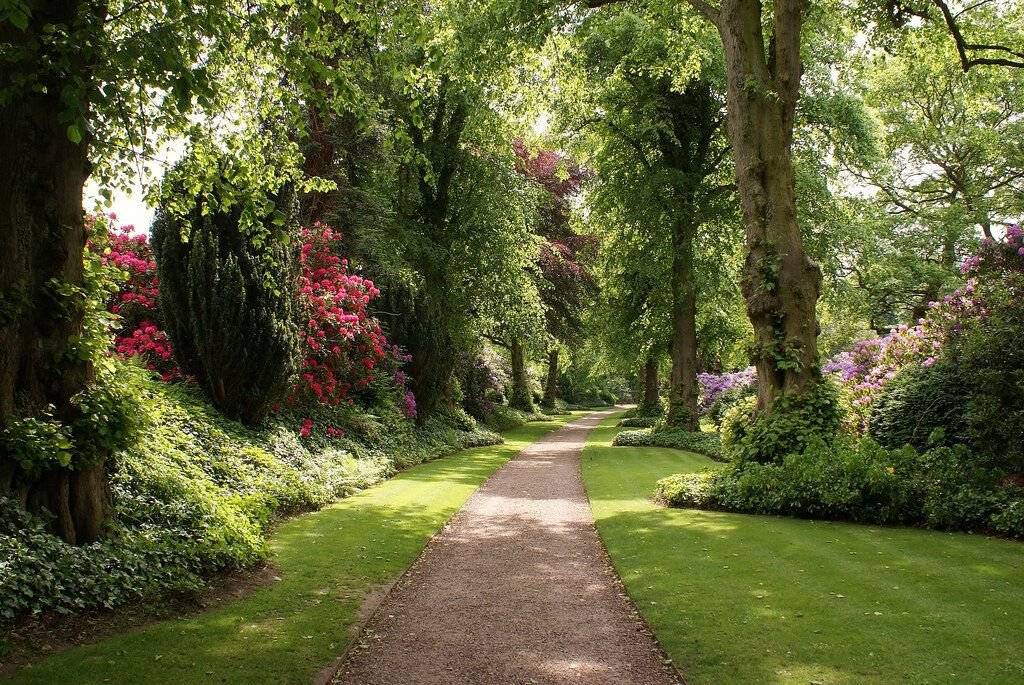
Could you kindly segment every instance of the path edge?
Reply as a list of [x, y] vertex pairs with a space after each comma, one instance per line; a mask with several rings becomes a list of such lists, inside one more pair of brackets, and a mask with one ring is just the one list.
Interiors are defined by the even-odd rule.
[[[371, 610], [364, 612], [362, 604], [359, 611], [364, 617], [353, 626], [355, 631], [344, 648], [332, 662], [319, 671], [313, 680], [313, 685], [330, 685], [341, 672], [353, 651], [360, 642], [368, 626], [378, 614], [382, 606], [395, 589], [411, 572], [438, 536], [440, 536], [464, 507], [464, 504], [452, 513], [427, 541], [419, 553], [392, 582], [384, 586], [384, 590], [378, 594], [376, 601], [364, 608]], [[487, 477], [469, 496], [466, 501], [487, 484], [497, 473], [534, 443], [529, 444], [510, 458]], [[583, 415], [562, 425], [540, 438], [541, 440], [564, 427], [606, 410], [600, 410]], [[664, 652], [659, 642], [655, 639], [660, 650]], [[375, 591], [371, 590], [367, 597], [369, 598]], [[618, 575], [616, 571], [614, 576], [618, 581]], [[604, 551], [604, 545], [602, 540], [601, 547]]]
[[[607, 548], [599, 529], [594, 515], [589, 491], [586, 486], [586, 482], [583, 476], [583, 456], [587, 448], [590, 432], [580, 452], [579, 467], [579, 475], [591, 514], [591, 526], [597, 538], [605, 566], [609, 571], [614, 583], [621, 591], [621, 596], [624, 597], [641, 628], [652, 640], [661, 656], [661, 661], [664, 667], [673, 674], [681, 685], [689, 685], [685, 674], [677, 663], [669, 655], [655, 632], [640, 610], [638, 605], [622, 579]], [[628, 408], [616, 405], [616, 409], [627, 410]], [[596, 425], [591, 431], [598, 429], [601, 425]], [[616, 414], [612, 413], [608, 418]]]

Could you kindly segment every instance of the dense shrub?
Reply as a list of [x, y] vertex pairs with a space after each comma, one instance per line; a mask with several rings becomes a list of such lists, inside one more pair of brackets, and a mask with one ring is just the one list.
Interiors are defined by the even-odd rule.
[[699, 407], [702, 412], [710, 410], [719, 398], [724, 394], [733, 391], [733, 395], [742, 394], [742, 390], [756, 391], [756, 372], [753, 366], [740, 371], [714, 374], [706, 373], [698, 374], [698, 381], [701, 390]]
[[1001, 486], [1001, 472], [978, 466], [963, 446], [935, 448], [919, 456], [911, 447], [888, 451], [869, 438], [858, 440], [812, 441], [804, 451], [788, 455], [781, 462], [764, 464], [753, 462], [692, 474], [681, 474], [659, 480], [656, 496], [669, 505], [883, 524], [917, 524], [946, 530], [987, 531], [1024, 538], [1021, 515], [1024, 499], [1023, 488]]
[[297, 296], [297, 304], [303, 327], [300, 341], [302, 356], [301, 369], [288, 403], [302, 405], [354, 403], [357, 394], [372, 404], [382, 400], [397, 407], [409, 419], [417, 416], [415, 395], [405, 386], [409, 379], [399, 365], [412, 359], [387, 340], [378, 321], [369, 314], [368, 305], [381, 293], [371, 281], [350, 271], [348, 260], [337, 254], [342, 235], [327, 226], [318, 224], [300, 231], [301, 245], [298, 258], [300, 269]]
[[734, 458], [741, 462], [778, 463], [787, 455], [802, 452], [816, 439], [840, 435], [844, 419], [836, 385], [826, 378], [819, 382], [811, 392], [795, 395], [783, 395], [777, 398], [772, 412], [754, 416], [753, 420], [748, 426], [732, 423], [729, 429], [731, 447]]
[[163, 383], [133, 374], [137, 412], [146, 425], [138, 440], [114, 459], [111, 482], [117, 514], [116, 528], [108, 539], [91, 545], [73, 546], [46, 532], [44, 520], [25, 513], [14, 501], [0, 498], [0, 615], [4, 624], [22, 616], [47, 612], [65, 613], [113, 607], [138, 598], [200, 588], [208, 574], [245, 567], [266, 557], [266, 537], [271, 524], [283, 514], [313, 509], [390, 476], [398, 469], [442, 456], [464, 448], [501, 442], [500, 435], [478, 429], [469, 415], [434, 416], [419, 430], [394, 409], [370, 415], [354, 407], [318, 406], [311, 432], [301, 437], [294, 414], [272, 415], [257, 431], [225, 418], [209, 404], [196, 385]]
[[944, 444], [967, 443], [965, 416], [971, 381], [965, 378], [951, 363], [944, 361], [930, 367], [912, 365], [905, 367], [885, 387], [876, 402], [869, 428], [870, 435], [885, 447], [893, 449], [908, 444], [923, 452], [931, 445], [932, 438], [942, 436]]
[[[195, 377], [207, 390], [214, 403], [228, 416], [255, 426], [286, 393], [300, 354], [295, 305], [295, 278], [290, 251], [274, 225], [266, 226], [271, 238], [260, 246], [240, 228], [242, 208], [236, 204], [226, 211], [206, 197], [197, 197], [184, 218], [162, 207], [157, 213], [152, 226], [153, 246], [159, 273], [160, 306], [176, 361], [185, 372]], [[279, 206], [287, 207], [289, 198], [284, 194], [274, 199]]]
[[726, 457], [726, 453], [717, 434], [709, 432], [692, 432], [681, 428], [669, 427], [656, 427], [652, 429], [625, 431], [619, 432], [612, 443], [618, 446], [645, 446], [666, 447], [695, 452], [723, 461]]
[[484, 425], [491, 430], [501, 432], [520, 427], [530, 422], [550, 420], [549, 416], [542, 413], [530, 413], [504, 405], [495, 405], [491, 414], [484, 421]]
[[504, 399], [501, 381], [495, 369], [479, 354], [461, 353], [456, 366], [456, 375], [462, 389], [463, 396], [462, 401], [464, 409], [473, 416], [482, 420], [487, 418], [493, 411], [495, 406], [501, 404]]
[[[182, 374], [174, 360], [170, 341], [163, 327], [162, 317], [158, 305], [159, 293], [156, 262], [147, 235], [135, 233], [132, 225], [116, 226], [116, 215], [89, 217], [88, 222], [92, 236], [89, 241], [89, 248], [99, 255], [101, 262], [111, 273], [118, 286], [110, 295], [107, 305], [109, 312], [117, 316], [113, 327], [115, 352], [122, 358], [138, 358], [145, 367], [160, 374], [164, 380], [173, 380]], [[105, 240], [96, 234], [102, 230], [106, 235]]]
[[748, 398], [756, 397], [757, 388], [755, 383], [735, 384], [719, 392], [707, 408], [706, 415], [714, 424], [721, 431], [725, 415], [735, 406]]

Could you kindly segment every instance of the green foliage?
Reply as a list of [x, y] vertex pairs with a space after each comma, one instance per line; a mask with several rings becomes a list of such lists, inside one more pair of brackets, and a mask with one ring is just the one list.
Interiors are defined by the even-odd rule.
[[484, 425], [494, 432], [502, 432], [520, 427], [530, 422], [551, 420], [550, 416], [543, 413], [526, 412], [509, 406], [495, 405], [491, 414], [484, 421]]
[[680, 428], [660, 426], [649, 429], [618, 432], [613, 444], [617, 446], [646, 446], [667, 447], [699, 453], [718, 460], [724, 460], [727, 454], [717, 434], [706, 432], [693, 432]]
[[[708, 409], [706, 415], [714, 424], [717, 429], [723, 430], [725, 416], [732, 408], [745, 401], [745, 405], [740, 415], [746, 415], [752, 412], [753, 407], [748, 398], [753, 398], [756, 404], [757, 387], [755, 383], [744, 385], [738, 384], [731, 387], [719, 394]], [[738, 420], [738, 416], [734, 416], [734, 420]]]
[[953, 359], [964, 385], [972, 389], [965, 411], [966, 433], [973, 448], [992, 464], [1017, 473], [1024, 473], [1024, 349], [1021, 344], [1024, 337], [1024, 275], [1018, 273], [1004, 279], [994, 280], [985, 286], [987, 315], [980, 325], [968, 328], [957, 345]]
[[756, 395], [746, 395], [739, 398], [723, 411], [720, 426], [719, 426], [723, 445], [731, 449], [738, 447], [745, 439], [750, 428], [754, 421], [756, 409]]
[[1003, 486], [1000, 472], [977, 465], [976, 458], [962, 446], [934, 448], [920, 455], [909, 447], [889, 451], [869, 438], [825, 441], [819, 438], [810, 442], [802, 452], [787, 454], [781, 462], [765, 463], [748, 462], [721, 469], [672, 476], [657, 483], [657, 497], [670, 505], [883, 524], [916, 524], [946, 530], [993, 531], [1012, 536], [1024, 536], [1019, 519], [1024, 488]]
[[407, 366], [412, 381], [417, 404], [417, 420], [422, 422], [431, 416], [443, 401], [457, 363], [459, 350], [451, 331], [449, 316], [445, 309], [436, 304], [431, 293], [397, 282], [388, 282], [381, 287], [382, 294], [379, 299], [380, 317], [387, 327], [390, 340], [399, 345], [413, 357]]
[[843, 415], [837, 389], [831, 379], [824, 379], [809, 392], [798, 395], [785, 394], [776, 399], [776, 403], [771, 413], [754, 416], [753, 422], [747, 427], [733, 420], [732, 412], [728, 412], [724, 422], [729, 426], [727, 444], [733, 447], [733, 456], [739, 462], [780, 463], [786, 455], [802, 452], [817, 439], [828, 439], [840, 434], [843, 423]]
[[[355, 410], [316, 409], [329, 414], [306, 439], [298, 437], [296, 416], [281, 414], [256, 431], [226, 419], [209, 405], [195, 386], [157, 382], [138, 372], [125, 374], [137, 420], [144, 424], [137, 440], [114, 458], [111, 482], [117, 514], [116, 529], [107, 540], [85, 546], [68, 545], [46, 531], [45, 520], [26, 514], [13, 499], [0, 499], [0, 557], [14, 572], [0, 575], [0, 612], [4, 623], [27, 614], [76, 612], [117, 606], [139, 598], [197, 589], [210, 573], [243, 568], [266, 558], [268, 529], [283, 515], [317, 508], [390, 476], [398, 470], [467, 448], [501, 443], [501, 436], [479, 429], [468, 415], [435, 416], [421, 429], [415, 429], [395, 410], [375, 416]], [[328, 436], [320, 424], [345, 426], [346, 438]]]
[[[240, 227], [241, 211], [237, 206], [225, 211], [209, 197], [195, 197], [185, 217], [161, 208], [151, 229], [160, 285], [160, 305], [178, 366], [201, 382], [217, 406], [228, 416], [253, 426], [265, 416], [272, 404], [281, 400], [288, 388], [300, 353], [294, 307], [295, 300], [292, 255], [284, 241], [276, 238], [260, 248]], [[288, 211], [290, 193], [282, 190], [272, 203]], [[171, 186], [181, 188], [180, 179], [171, 179]], [[280, 233], [272, 224], [266, 230]]]
[[871, 436], [886, 448], [894, 449], [908, 444], [920, 451], [927, 450], [940, 436], [942, 444], [967, 443], [965, 415], [971, 382], [959, 369], [949, 362], [941, 361], [932, 367], [923, 367], [919, 364], [910, 364], [900, 371], [885, 387], [875, 404], [869, 429]]

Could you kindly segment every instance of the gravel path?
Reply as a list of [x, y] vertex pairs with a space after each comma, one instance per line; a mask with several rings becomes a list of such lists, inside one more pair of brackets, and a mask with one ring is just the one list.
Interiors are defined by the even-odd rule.
[[580, 475], [580, 456], [588, 432], [611, 411], [595, 413], [561, 428], [532, 445], [494, 474], [474, 495], [426, 549], [412, 569], [393, 590], [369, 622], [364, 647], [355, 651], [334, 682], [357, 685], [411, 685], [444, 684], [498, 685], [562, 683], [660, 685], [678, 683], [674, 673], [663, 666], [663, 654], [634, 611], [612, 571], [597, 534]]

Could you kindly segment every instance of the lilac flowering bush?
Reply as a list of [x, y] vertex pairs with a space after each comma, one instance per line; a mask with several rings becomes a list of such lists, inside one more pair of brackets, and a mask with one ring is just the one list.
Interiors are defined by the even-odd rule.
[[[1006, 319], [1006, 311], [1019, 311], [1023, 301], [1021, 284], [1024, 277], [1024, 233], [1019, 226], [1009, 227], [1002, 241], [985, 240], [974, 255], [965, 261], [960, 270], [967, 279], [963, 286], [938, 301], [930, 302], [927, 314], [913, 326], [899, 325], [885, 337], [859, 342], [851, 352], [841, 353], [824, 365], [823, 371], [832, 374], [839, 380], [852, 412], [852, 426], [858, 435], [867, 432], [877, 403], [888, 384], [908, 365], [931, 368], [944, 356], [961, 357], [965, 349], [979, 347], [978, 340], [991, 338], [997, 334], [993, 322], [1001, 321], [1014, 328]], [[958, 358], [957, 364], [961, 367], [966, 360]], [[1011, 331], [1003, 331], [1004, 338]]]
[[[1024, 538], [1024, 344], [1024, 231], [1012, 226], [1001, 241], [986, 241], [964, 264], [965, 285], [932, 304], [915, 326], [900, 326], [881, 339], [861, 342], [852, 350], [833, 359], [822, 369], [837, 381], [854, 413], [855, 435], [843, 435], [836, 425], [826, 431], [821, 418], [838, 416], [833, 398], [826, 392], [816, 401], [767, 421], [738, 421], [739, 430], [722, 431], [735, 464], [713, 472], [675, 476], [659, 483], [659, 498], [673, 505], [859, 521], [867, 523], [904, 523], [951, 530], [972, 530]], [[802, 435], [809, 439], [795, 445], [789, 437]]]
[[698, 374], [698, 380], [701, 390], [699, 409], [703, 412], [707, 412], [721, 395], [734, 388], [750, 388], [756, 381], [756, 372], [753, 365], [740, 371], [716, 374], [704, 373]]

